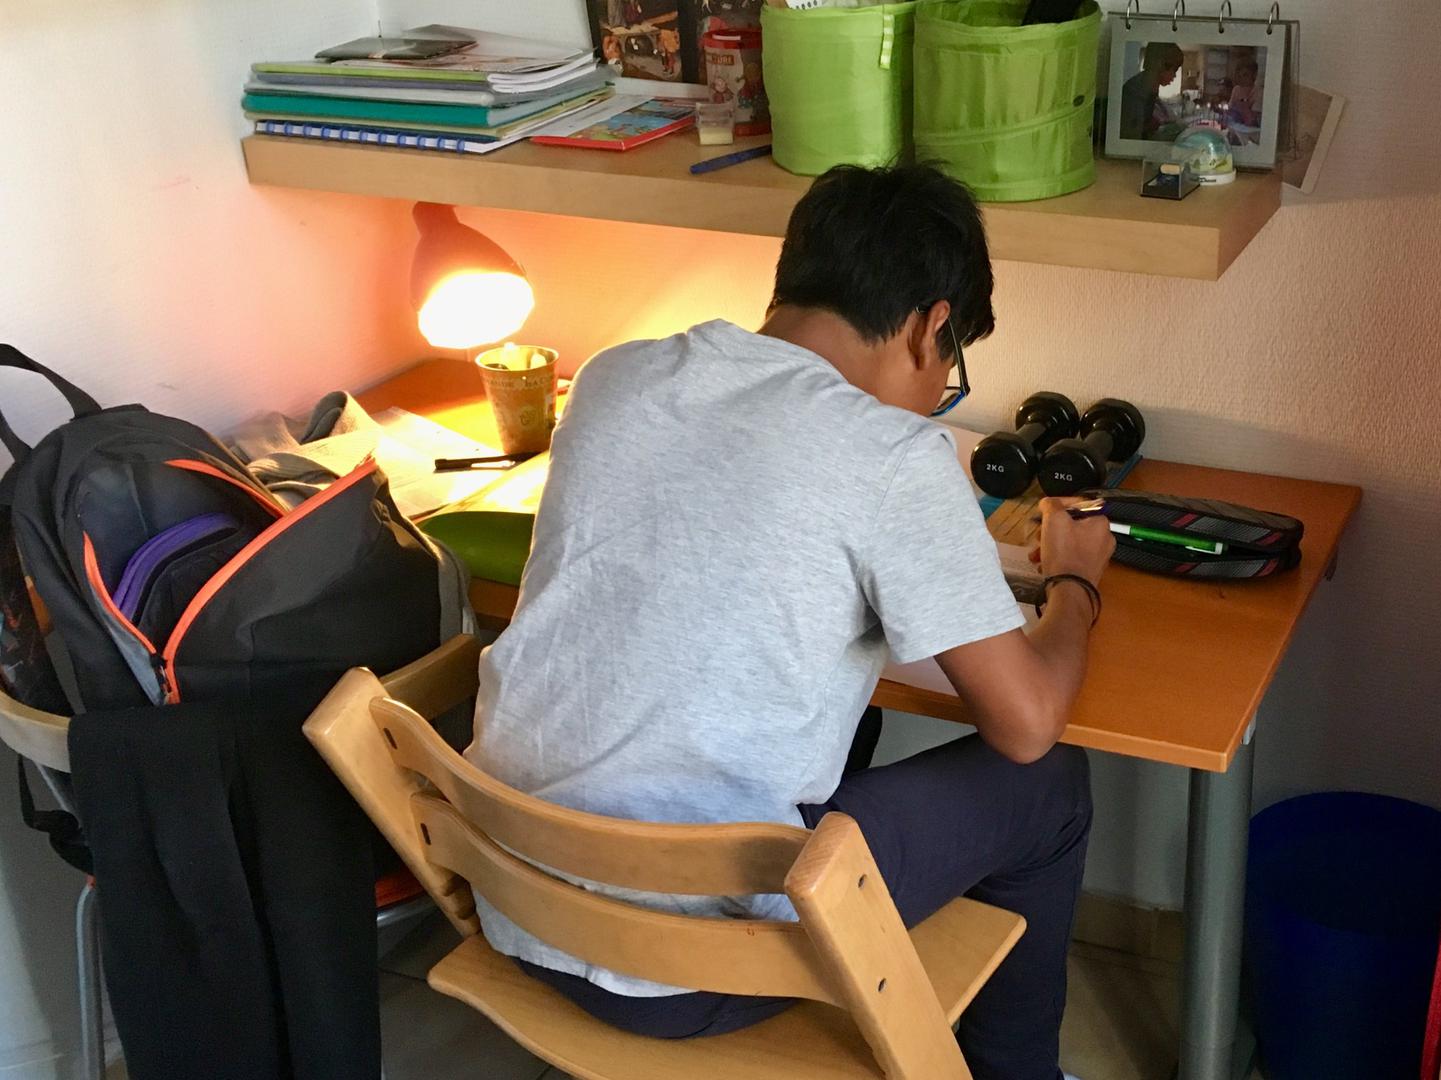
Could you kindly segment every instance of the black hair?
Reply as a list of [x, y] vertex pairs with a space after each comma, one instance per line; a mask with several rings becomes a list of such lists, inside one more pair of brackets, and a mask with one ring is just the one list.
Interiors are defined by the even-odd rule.
[[1184, 63], [1184, 52], [1175, 42], [1156, 41], [1147, 43], [1144, 48], [1143, 65], [1146, 70], [1154, 70], [1168, 66], [1180, 69]]
[[[772, 307], [784, 304], [822, 309], [843, 317], [868, 344], [887, 340], [901, 331], [911, 313], [946, 299], [957, 339], [966, 346], [986, 336], [995, 328], [992, 304], [993, 276], [980, 212], [968, 189], [931, 165], [908, 165], [873, 169], [839, 165], [818, 178], [792, 212], [778, 262]], [[938, 339], [942, 355], [949, 357], [953, 347], [949, 334], [942, 332]]]

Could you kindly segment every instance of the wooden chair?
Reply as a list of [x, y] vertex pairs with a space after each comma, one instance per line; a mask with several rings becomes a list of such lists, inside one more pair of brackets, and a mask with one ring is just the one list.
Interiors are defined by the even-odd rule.
[[[956, 900], [907, 933], [854, 819], [833, 812], [813, 831], [776, 824], [670, 825], [615, 819], [565, 809], [511, 789], [467, 762], [435, 735], [426, 719], [471, 698], [476, 688], [478, 645], [458, 639], [383, 682], [364, 669], [350, 671], [305, 724], [306, 734], [406, 861], [465, 940], [428, 973], [431, 987], [476, 1007], [531, 1052], [582, 1080], [876, 1080], [948, 1080], [971, 1077], [951, 1027], [1023, 932], [1021, 917], [972, 901]], [[775, 1018], [732, 1034], [692, 1040], [658, 1040], [624, 1033], [595, 1020], [491, 948], [480, 933], [471, 888], [511, 919], [546, 942], [597, 965], [661, 983], [733, 994], [789, 996], [804, 1000]], [[536, 868], [526, 859], [584, 879], [648, 891], [701, 895], [786, 892], [799, 914], [800, 923], [694, 918], [648, 910], [571, 885]]]

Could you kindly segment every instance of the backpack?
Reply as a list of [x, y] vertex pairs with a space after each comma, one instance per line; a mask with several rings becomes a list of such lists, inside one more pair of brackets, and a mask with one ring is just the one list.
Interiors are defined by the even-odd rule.
[[216, 438], [193, 424], [134, 405], [102, 408], [88, 394], [9, 345], [0, 344], [0, 365], [40, 374], [64, 396], [75, 416], [32, 447], [21, 441], [0, 411], [0, 439], [15, 461], [0, 481], [0, 601], [5, 607], [0, 639], [0, 674], [15, 697], [34, 708], [73, 713], [190, 701], [240, 700], [302, 688], [322, 692], [352, 666], [394, 671], [474, 626], [464, 571], [458, 561], [399, 512], [373, 459], [289, 511]]

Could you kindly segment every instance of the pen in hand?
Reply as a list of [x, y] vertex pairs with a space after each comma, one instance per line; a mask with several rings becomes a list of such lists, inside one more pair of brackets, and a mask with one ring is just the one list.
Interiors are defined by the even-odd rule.
[[[1113, 534], [1130, 536], [1136, 539], [1169, 545], [1198, 553], [1216, 555], [1224, 554], [1227, 549], [1225, 544], [1166, 530], [1110, 521], [1108, 526]], [[1106, 503], [1102, 497], [1067, 507], [1067, 511], [1074, 518], [1081, 519], [1092, 515], [1105, 513]]]

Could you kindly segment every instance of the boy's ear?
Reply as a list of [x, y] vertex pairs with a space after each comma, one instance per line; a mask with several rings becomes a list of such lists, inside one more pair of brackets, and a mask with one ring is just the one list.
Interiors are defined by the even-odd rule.
[[915, 367], [919, 370], [933, 365], [945, 363], [941, 355], [939, 341], [951, 309], [948, 301], [940, 300], [924, 311], [913, 312], [908, 321], [908, 345]]

